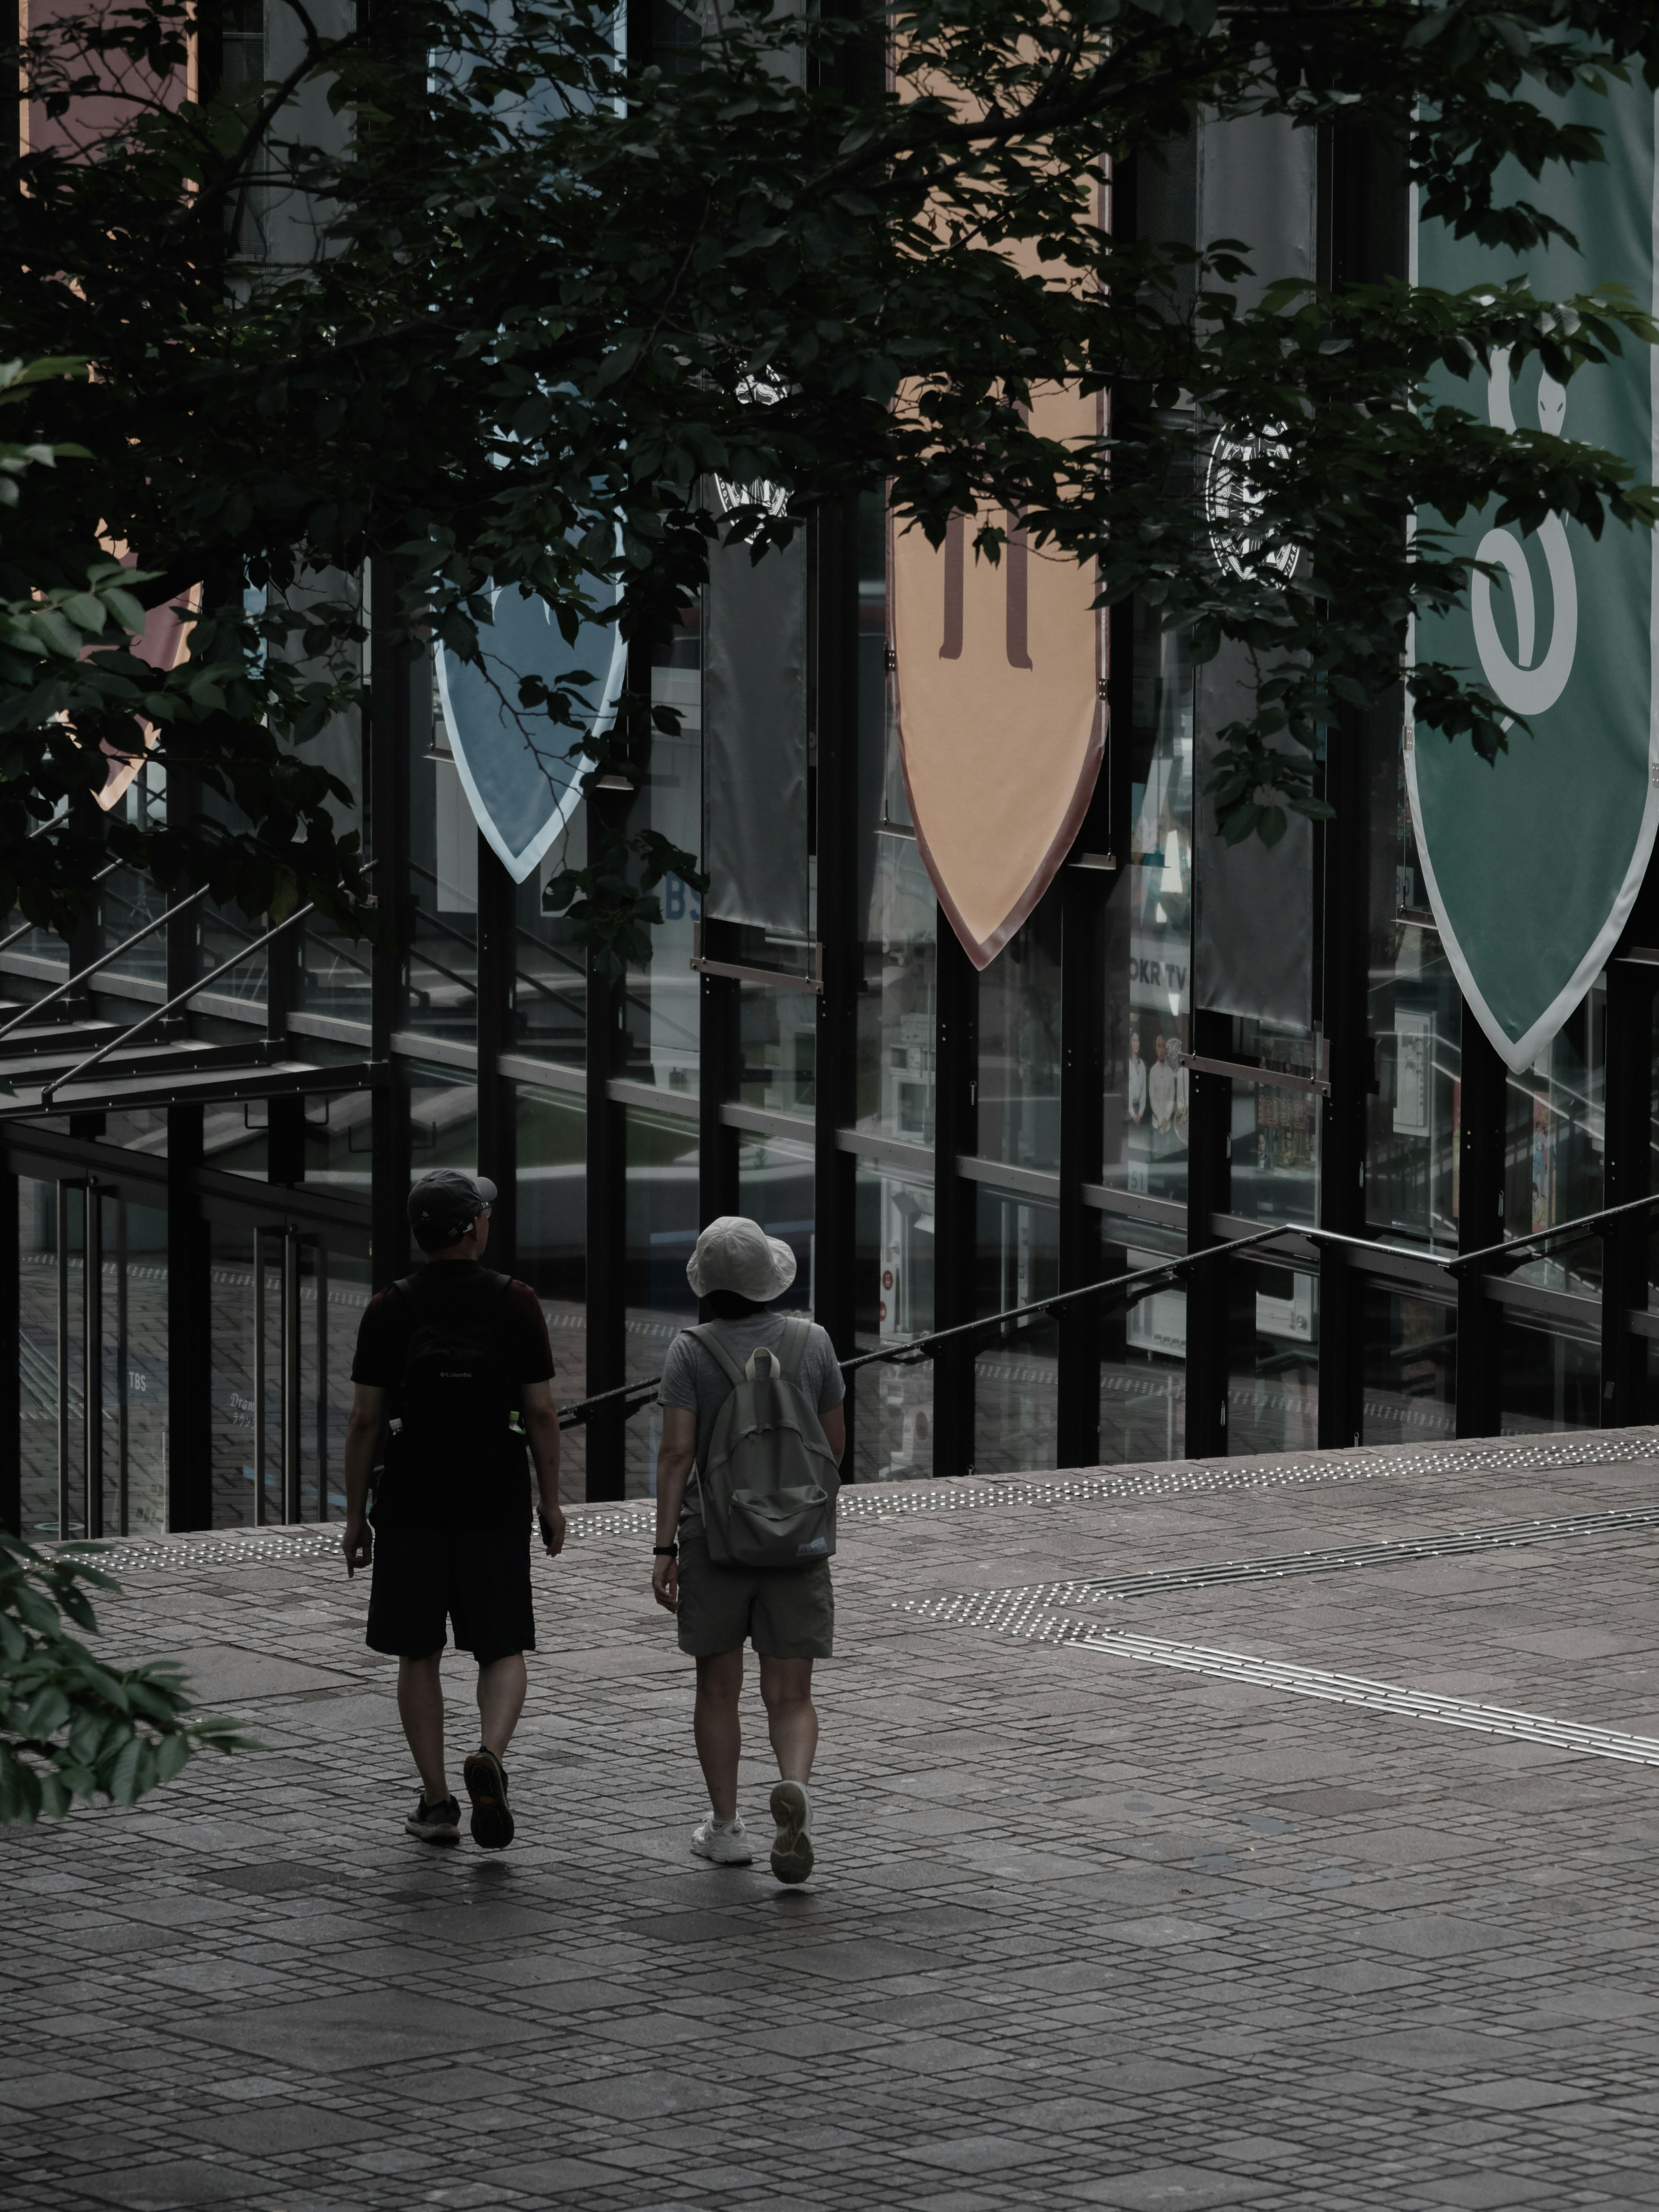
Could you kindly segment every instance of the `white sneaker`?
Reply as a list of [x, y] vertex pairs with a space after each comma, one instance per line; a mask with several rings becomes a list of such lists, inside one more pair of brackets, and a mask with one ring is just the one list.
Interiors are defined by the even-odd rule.
[[783, 1780], [775, 1784], [770, 1796], [770, 1809], [778, 1831], [771, 1850], [771, 1867], [775, 1877], [782, 1883], [793, 1884], [805, 1881], [811, 1874], [816, 1858], [811, 1837], [811, 1802], [805, 1786], [797, 1781]]
[[720, 1865], [743, 1866], [753, 1863], [753, 1847], [739, 1814], [728, 1827], [718, 1827], [711, 1814], [694, 1832], [690, 1846], [693, 1854]]

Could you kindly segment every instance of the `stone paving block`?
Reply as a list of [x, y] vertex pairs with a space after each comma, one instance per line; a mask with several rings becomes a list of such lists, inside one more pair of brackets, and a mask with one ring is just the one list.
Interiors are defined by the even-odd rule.
[[1443, 2093], [1452, 2100], [1504, 2112], [1522, 2112], [1581, 2101], [1587, 2093], [1564, 2084], [1516, 2077], [1489, 2081], [1448, 2089]]
[[43, 2071], [0, 2076], [0, 2106], [32, 2110], [54, 2110], [96, 2099], [103, 2094], [104, 2085], [92, 2076], [82, 2073]]
[[210, 2015], [179, 2024], [184, 2033], [199, 2035], [215, 2045], [331, 2073], [452, 2052], [457, 2054], [534, 2038], [532, 2022], [453, 2003], [432, 1993], [385, 1990], [299, 2004], [290, 2002], [258, 2010], [216, 2009]]
[[270, 2177], [253, 2170], [191, 2160], [175, 2160], [167, 2162], [141, 2166], [100, 2176], [84, 2176], [78, 2185], [94, 2199], [123, 2208], [125, 2212], [173, 2212], [173, 2208], [246, 2199], [269, 2186]]
[[1486, 2173], [1416, 2184], [1419, 2193], [1432, 2203], [1463, 2208], [1462, 2212], [1500, 2212], [1500, 2208], [1538, 2202], [1552, 2195], [1551, 2185], [1518, 2177]]
[[1255, 2202], [1270, 2194], [1273, 2185], [1194, 2166], [1170, 2165], [1073, 2185], [1071, 2192], [1076, 2202], [1122, 2209], [1121, 2212], [1219, 2212], [1219, 2208]]

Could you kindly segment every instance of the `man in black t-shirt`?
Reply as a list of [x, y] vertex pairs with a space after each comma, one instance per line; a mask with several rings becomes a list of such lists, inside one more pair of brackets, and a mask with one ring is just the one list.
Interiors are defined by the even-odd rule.
[[[531, 1497], [526, 1445], [539, 1492], [542, 1537], [550, 1557], [562, 1549], [566, 1523], [558, 1501], [559, 1427], [550, 1386], [554, 1370], [544, 1317], [532, 1289], [481, 1266], [495, 1190], [489, 1180], [441, 1169], [417, 1182], [408, 1201], [410, 1224], [428, 1265], [372, 1299], [362, 1320], [352, 1371], [354, 1398], [343, 1453], [348, 1507], [342, 1542], [349, 1574], [373, 1565], [367, 1644], [398, 1657], [398, 1713], [421, 1778], [422, 1796], [405, 1828], [423, 1842], [459, 1842], [460, 1812], [446, 1778], [441, 1664], [450, 1621], [457, 1646], [476, 1656], [482, 1741], [463, 1766], [473, 1837], [484, 1849], [504, 1849], [514, 1832], [502, 1759], [526, 1700], [526, 1653], [536, 1644], [530, 1577]], [[368, 1486], [383, 1430], [386, 1446], [371, 1528], [366, 1509]]]

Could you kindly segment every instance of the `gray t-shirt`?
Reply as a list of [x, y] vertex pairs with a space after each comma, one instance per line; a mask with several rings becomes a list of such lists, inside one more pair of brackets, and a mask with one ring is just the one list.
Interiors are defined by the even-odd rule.
[[[671, 1344], [659, 1389], [658, 1401], [662, 1406], [696, 1412], [696, 1466], [701, 1467], [709, 1449], [717, 1414], [733, 1389], [729, 1377], [711, 1354], [689, 1334], [682, 1333]], [[796, 1377], [804, 1394], [821, 1415], [842, 1402], [846, 1386], [830, 1338], [822, 1327], [812, 1323]], [[777, 1349], [782, 1342], [786, 1316], [777, 1312], [763, 1312], [716, 1323], [730, 1355], [741, 1370], [757, 1348]], [[701, 1510], [695, 1483], [689, 1483], [681, 1521], [701, 1523]]]

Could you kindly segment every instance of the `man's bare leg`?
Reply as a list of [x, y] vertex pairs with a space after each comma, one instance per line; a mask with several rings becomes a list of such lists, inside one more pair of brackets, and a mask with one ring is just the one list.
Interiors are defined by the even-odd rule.
[[513, 1653], [478, 1668], [477, 1698], [481, 1717], [481, 1743], [500, 1759], [503, 1759], [521, 1714], [527, 1691], [527, 1668], [523, 1653]]
[[739, 1649], [696, 1661], [696, 1686], [694, 1714], [694, 1739], [715, 1818], [728, 1823], [736, 1816], [741, 1735], [738, 1706], [744, 1672], [744, 1652]]
[[445, 1766], [445, 1717], [441, 1675], [442, 1649], [420, 1658], [399, 1658], [398, 1694], [399, 1717], [421, 1779], [423, 1796], [428, 1808], [442, 1805], [450, 1796]]

